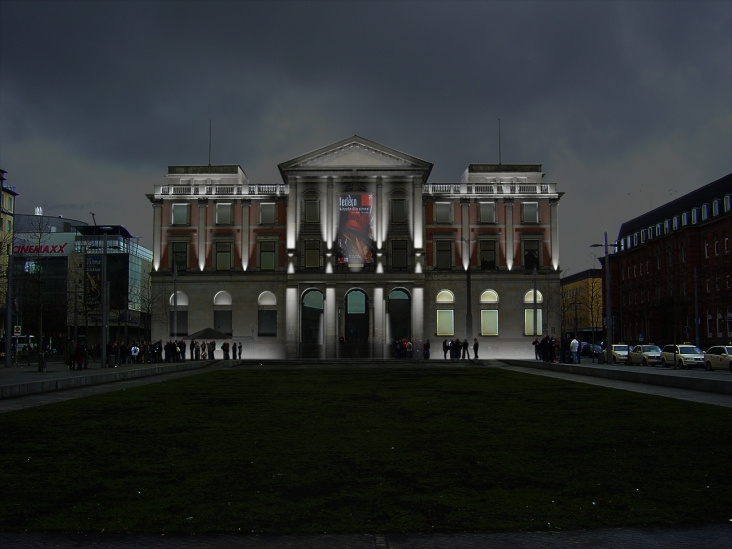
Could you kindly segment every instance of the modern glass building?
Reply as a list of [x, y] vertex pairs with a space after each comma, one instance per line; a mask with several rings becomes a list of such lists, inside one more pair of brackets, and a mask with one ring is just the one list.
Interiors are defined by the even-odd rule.
[[[15, 322], [24, 334], [42, 336], [45, 344], [51, 348], [64, 349], [66, 339], [84, 337], [91, 347], [100, 343], [103, 311], [106, 311], [108, 337], [110, 341], [148, 340], [151, 314], [149, 277], [152, 255], [122, 226], [106, 226], [90, 225], [82, 221], [43, 215], [40, 211], [35, 215], [16, 215], [16, 228], [13, 244]], [[108, 299], [104, 310], [102, 294], [106, 278]]]

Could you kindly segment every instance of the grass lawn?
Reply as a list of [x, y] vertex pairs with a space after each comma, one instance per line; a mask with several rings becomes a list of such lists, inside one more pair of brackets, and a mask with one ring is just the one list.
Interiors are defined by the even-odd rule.
[[257, 371], [226, 370], [0, 415], [0, 486], [0, 530], [168, 532], [343, 533], [573, 529], [631, 525], [727, 522], [732, 518], [732, 410], [494, 369]]

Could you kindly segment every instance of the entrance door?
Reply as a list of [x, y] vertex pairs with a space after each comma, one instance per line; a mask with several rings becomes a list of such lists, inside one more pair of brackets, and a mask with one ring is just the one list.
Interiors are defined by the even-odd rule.
[[370, 356], [369, 343], [369, 332], [368, 299], [366, 293], [360, 290], [352, 290], [346, 296], [345, 341], [345, 356]]
[[324, 303], [323, 294], [317, 290], [310, 290], [303, 294], [301, 312], [301, 349], [300, 356], [304, 358], [319, 358], [321, 347], [323, 343], [323, 317]]
[[388, 311], [390, 335], [391, 340], [390, 344], [397, 340], [411, 340], [411, 300], [409, 295], [405, 290], [399, 289], [395, 289], [390, 292], [388, 298]]

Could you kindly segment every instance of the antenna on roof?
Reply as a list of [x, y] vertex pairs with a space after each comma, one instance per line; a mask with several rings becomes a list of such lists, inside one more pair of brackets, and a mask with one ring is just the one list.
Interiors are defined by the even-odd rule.
[[500, 166], [502, 162], [501, 153], [501, 120], [499, 117], [498, 122], [498, 135], [499, 155], [499, 164]]
[[209, 123], [209, 144], [208, 165], [211, 166], [211, 150], [212, 130], [212, 123], [210, 118]]

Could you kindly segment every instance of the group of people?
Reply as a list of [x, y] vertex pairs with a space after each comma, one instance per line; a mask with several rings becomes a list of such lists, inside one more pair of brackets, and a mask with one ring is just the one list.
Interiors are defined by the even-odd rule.
[[558, 340], [545, 334], [541, 340], [536, 338], [533, 343], [535, 352], [535, 358], [544, 362], [580, 363], [580, 344], [579, 340], [569, 334], [565, 334], [562, 338]]
[[[449, 354], [450, 359], [470, 359], [470, 345], [467, 338], [462, 341], [458, 338], [453, 341], [446, 339], [443, 342], [443, 349], [444, 359], [447, 359]], [[473, 350], [474, 354], [473, 358], [478, 360], [479, 341], [474, 337]]]
[[[160, 339], [156, 342], [149, 341], [137, 342], [111, 341], [106, 344], [105, 355], [107, 367], [115, 367], [119, 365], [151, 363], [172, 363], [185, 362], [187, 351], [189, 351], [190, 360], [200, 360], [213, 359], [217, 345], [214, 340], [200, 342], [192, 339], [189, 344], [182, 340], [170, 340], [164, 343]], [[76, 341], [72, 339], [68, 344], [66, 350], [66, 364], [70, 370], [80, 370], [88, 367], [89, 353], [83, 340]], [[242, 353], [242, 344], [234, 342], [230, 344], [226, 341], [221, 347], [224, 359], [241, 359]]]

